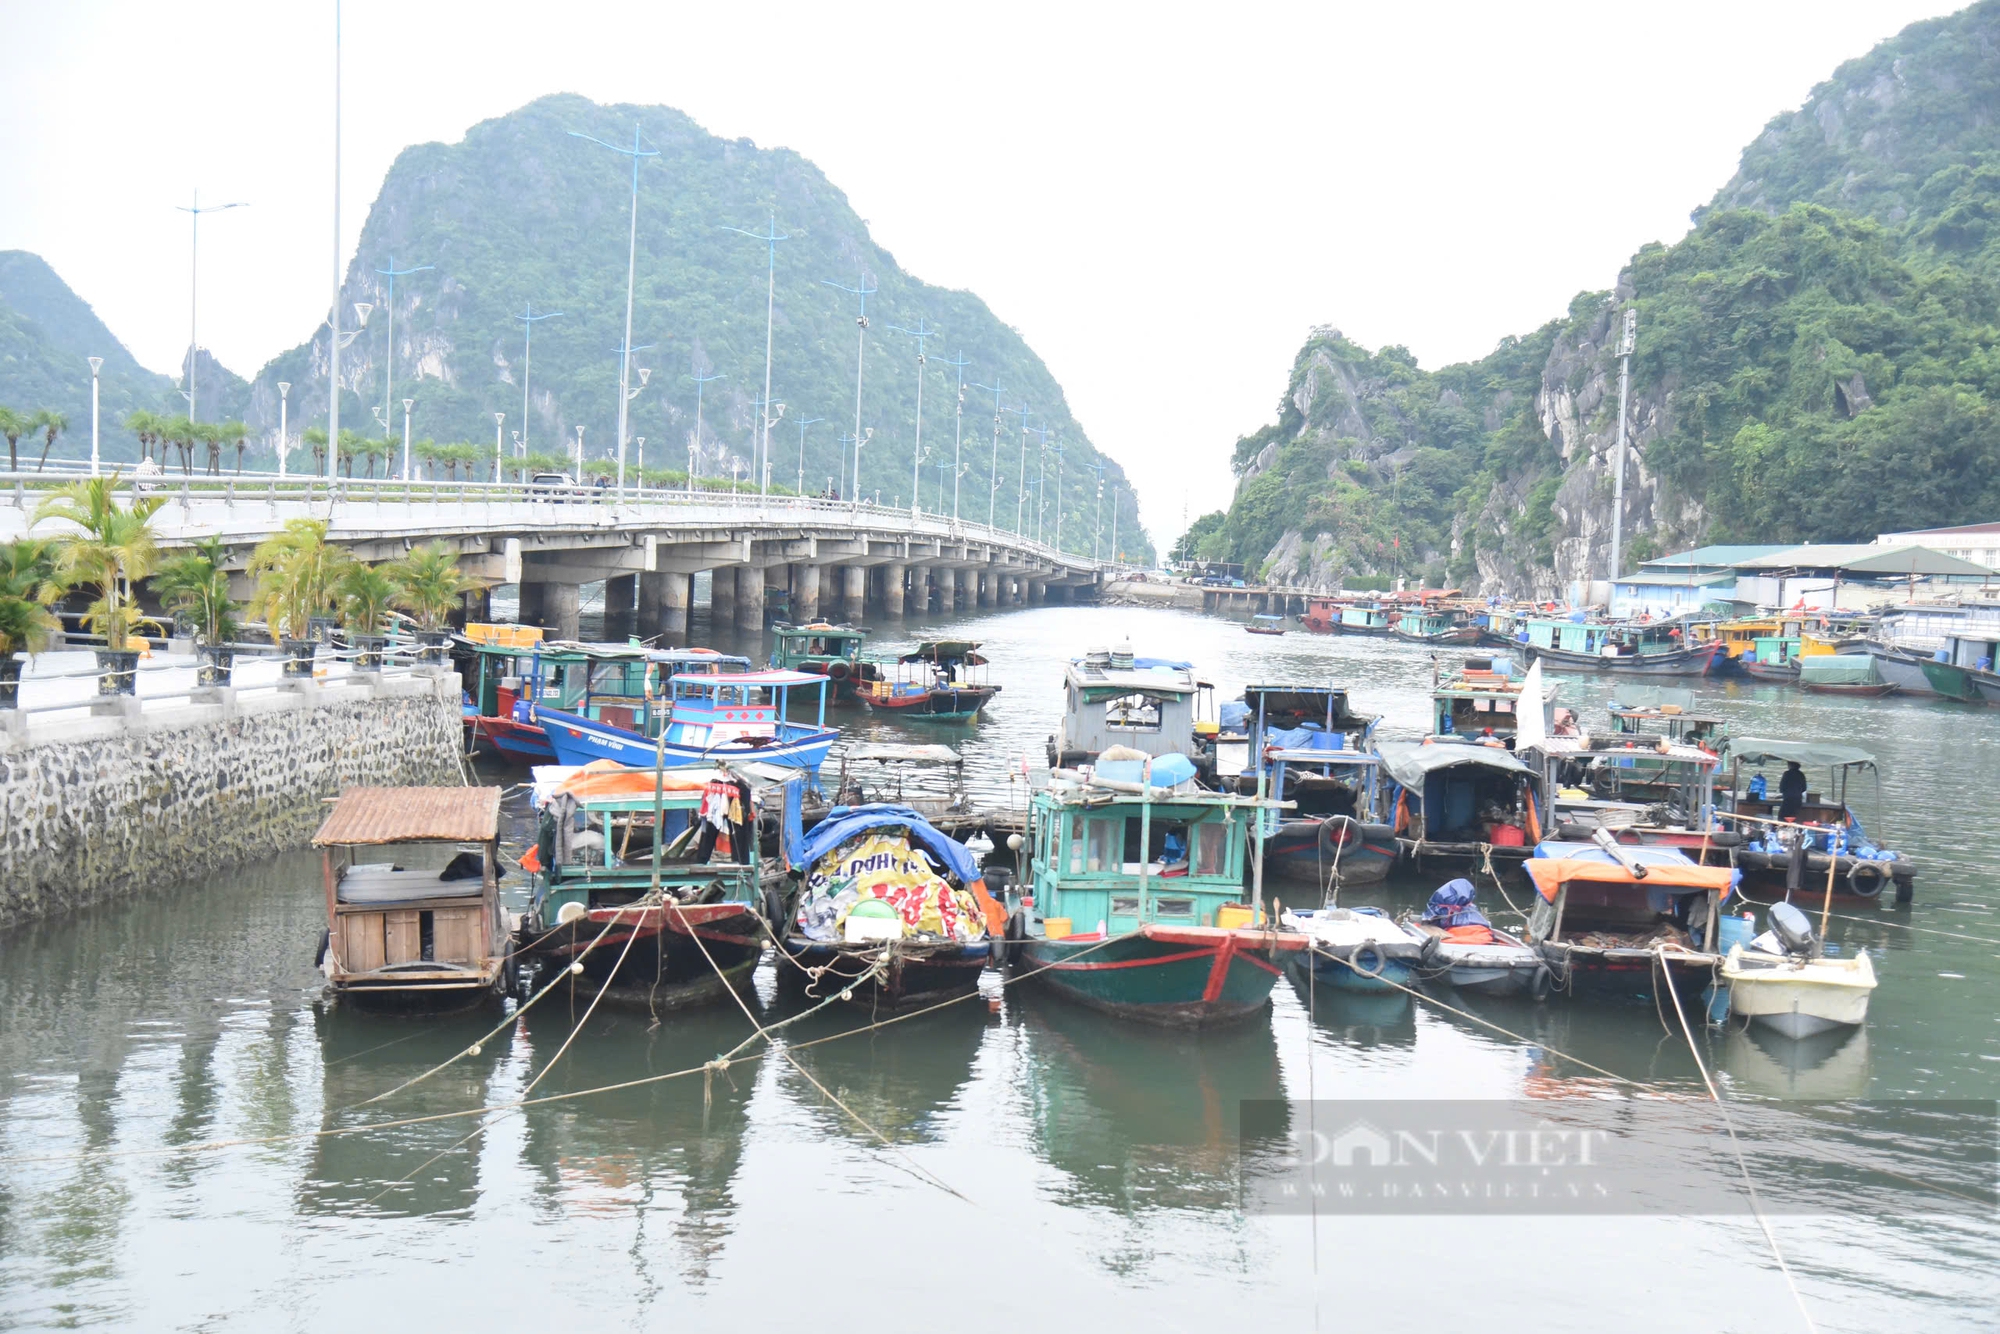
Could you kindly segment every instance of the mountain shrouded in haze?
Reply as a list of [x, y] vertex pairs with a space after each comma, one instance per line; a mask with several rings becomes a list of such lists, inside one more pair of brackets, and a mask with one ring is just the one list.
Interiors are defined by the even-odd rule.
[[[646, 437], [646, 467], [686, 469], [696, 414], [695, 372], [717, 376], [702, 394], [702, 474], [727, 476], [737, 461], [747, 478], [764, 372], [766, 245], [726, 228], [760, 231], [776, 216], [777, 252], [772, 398], [788, 410], [772, 434], [773, 483], [793, 487], [800, 473], [800, 418], [822, 418], [806, 430], [804, 488], [816, 493], [851, 470], [854, 413], [858, 299], [824, 282], [871, 288], [861, 424], [875, 431], [860, 460], [863, 492], [909, 503], [916, 418], [917, 340], [893, 328], [935, 327], [924, 386], [922, 503], [948, 509], [956, 397], [953, 358], [966, 360], [961, 514], [987, 518], [995, 396], [973, 384], [1001, 385], [1003, 407], [1030, 409], [1026, 480], [1039, 481], [1041, 430], [1048, 427], [1046, 538], [1055, 536], [1059, 445], [1064, 546], [1088, 551], [1096, 512], [1096, 463], [1104, 463], [1107, 500], [1123, 470], [1097, 453], [1069, 413], [1060, 387], [1035, 353], [973, 294], [930, 286], [902, 272], [822, 172], [795, 152], [717, 138], [669, 107], [602, 106], [560, 94], [473, 127], [459, 143], [414, 145], [399, 155], [368, 215], [343, 293], [343, 325], [353, 327], [352, 302], [376, 306], [360, 335], [341, 352], [342, 426], [380, 436], [389, 357], [388, 268], [435, 267], [395, 279], [392, 432], [400, 443], [403, 397], [414, 398], [413, 436], [493, 446], [495, 412], [505, 412], [506, 449], [523, 425], [523, 372], [529, 377], [528, 444], [537, 453], [561, 454], [581, 425], [589, 460], [615, 452], [619, 349], [623, 333], [631, 178], [630, 159], [570, 133], [630, 145], [635, 124], [651, 157], [640, 165], [633, 361], [653, 373], [631, 404], [631, 436]], [[279, 380], [290, 381], [293, 429], [326, 422], [326, 327], [308, 343], [278, 357], [255, 378], [246, 417], [261, 432], [276, 427]], [[1014, 527], [1024, 439], [1019, 413], [1002, 414], [996, 522]], [[1128, 556], [1147, 552], [1127, 485], [1118, 537]], [[524, 367], [522, 314], [531, 302], [536, 312], [562, 312], [534, 326], [531, 364]], [[1036, 531], [1036, 499], [1030, 491], [1023, 527]]]
[[1712, 541], [1869, 540], [1877, 532], [2000, 517], [2000, 34], [2000, 0], [1987, 0], [1955, 15], [1915, 25], [1840, 69], [1800, 109], [1777, 117], [1744, 153], [1740, 169], [1677, 244], [1642, 247], [1609, 292], [1579, 294], [1565, 315], [1473, 362], [1425, 372], [1403, 348], [1365, 349], [1330, 329], [1316, 330], [1296, 358], [1276, 422], [1237, 442], [1238, 489], [1229, 510], [1204, 522], [1192, 545], [1207, 557], [1242, 561], [1279, 579], [1317, 587], [1395, 573], [1487, 591], [1554, 596], [1607, 571], [1618, 397], [1616, 347], [1623, 309], [1637, 308], [1624, 514], [1626, 568], [1654, 553]]

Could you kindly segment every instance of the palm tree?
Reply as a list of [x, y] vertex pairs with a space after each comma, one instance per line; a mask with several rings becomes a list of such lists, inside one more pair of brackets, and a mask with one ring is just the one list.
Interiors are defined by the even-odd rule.
[[34, 428], [31, 417], [0, 404], [0, 433], [5, 435], [9, 449], [9, 471], [18, 471], [18, 464], [16, 449], [19, 436]]
[[231, 420], [220, 425], [218, 429], [224, 440], [233, 438], [236, 451], [236, 474], [240, 476], [243, 471], [244, 454], [247, 447], [247, 438], [249, 431], [247, 424], [239, 420]]
[[340, 434], [339, 448], [341, 461], [344, 466], [345, 475], [351, 478], [355, 459], [366, 447], [371, 442], [358, 432], [343, 428]]
[[43, 470], [48, 455], [58, 435], [69, 427], [67, 417], [61, 412], [51, 409], [45, 409], [35, 415], [31, 422], [31, 429], [42, 429], [45, 433], [44, 446], [37, 467], [38, 474]]
[[151, 622], [139, 615], [131, 585], [151, 574], [158, 563], [158, 549], [149, 520], [165, 499], [158, 497], [135, 498], [129, 508], [118, 505], [115, 489], [118, 473], [71, 482], [43, 499], [30, 522], [31, 528], [50, 518], [68, 522], [78, 531], [59, 536], [51, 586], [57, 589], [83, 584], [97, 588], [98, 596], [85, 611], [86, 624], [105, 639], [108, 650], [124, 651], [138, 625]]
[[359, 561], [352, 561], [341, 573], [336, 589], [340, 602], [343, 623], [353, 633], [359, 635], [379, 635], [399, 594], [398, 584], [382, 568]]
[[433, 439], [426, 437], [414, 441], [412, 445], [413, 461], [427, 469], [429, 478], [434, 481], [439, 447]]
[[229, 576], [224, 568], [228, 552], [218, 537], [211, 537], [197, 544], [193, 552], [167, 560], [151, 583], [166, 610], [195, 621], [197, 642], [216, 647], [234, 640], [240, 631], [234, 617], [236, 606], [230, 595]]
[[0, 663], [8, 662], [19, 652], [40, 653], [62, 626], [46, 605], [54, 597], [55, 544], [52, 540], [24, 537], [0, 546]]
[[156, 414], [142, 409], [135, 409], [126, 414], [122, 425], [136, 436], [142, 446], [142, 461], [151, 457], [152, 444], [162, 419]]
[[197, 427], [186, 415], [170, 415], [163, 420], [160, 427], [160, 435], [163, 443], [172, 444], [180, 457], [184, 475], [191, 474], [192, 447]]
[[459, 570], [457, 552], [445, 541], [435, 541], [414, 549], [387, 568], [397, 588], [394, 606], [412, 614], [423, 631], [436, 631], [456, 606], [462, 594], [474, 587], [474, 582]]
[[257, 545], [247, 569], [257, 586], [248, 610], [265, 621], [273, 641], [309, 638], [312, 617], [324, 614], [333, 604], [333, 590], [348, 560], [344, 553], [327, 542], [328, 522], [320, 519], [289, 519], [283, 531]]
[[206, 446], [208, 475], [220, 476], [221, 448], [225, 437], [222, 426], [214, 423], [200, 423], [197, 427], [197, 436]]
[[323, 475], [325, 470], [328, 439], [327, 430], [317, 426], [305, 429], [301, 435], [302, 442], [311, 450], [315, 463], [315, 473]]

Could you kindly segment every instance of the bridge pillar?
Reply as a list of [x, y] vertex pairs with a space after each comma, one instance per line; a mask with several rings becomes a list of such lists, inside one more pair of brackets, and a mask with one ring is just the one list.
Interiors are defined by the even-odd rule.
[[906, 584], [909, 571], [907, 566], [899, 563], [890, 563], [880, 566], [882, 581], [881, 603], [884, 617], [890, 620], [902, 620], [905, 615]]
[[688, 609], [690, 602], [690, 576], [678, 573], [646, 572], [639, 576], [640, 603], [638, 610], [639, 633], [643, 636], [658, 634], [677, 640], [684, 639], [688, 626]]
[[543, 613], [541, 623], [553, 639], [576, 640], [580, 638], [580, 584], [550, 582], [543, 584]]
[[712, 627], [728, 626], [734, 623], [736, 602], [736, 567], [719, 567], [711, 571], [711, 594], [710, 623]]
[[766, 602], [765, 585], [765, 571], [761, 568], [749, 565], [738, 567], [737, 576], [735, 623], [739, 629], [761, 630], [764, 623]]
[[1026, 581], [1026, 601], [1029, 606], [1042, 605], [1046, 599], [1047, 586], [1044, 580], [1037, 578], [1031, 578]]
[[960, 572], [954, 567], [937, 567], [935, 572], [939, 593], [939, 611], [948, 614], [957, 611], [958, 578]]
[[790, 567], [791, 605], [793, 619], [799, 623], [809, 623], [819, 618], [821, 567], [808, 563], [795, 563]]
[[932, 584], [934, 572], [931, 566], [911, 566], [907, 606], [911, 615], [925, 615], [929, 613], [932, 601]]
[[966, 591], [968, 604], [980, 608], [991, 606], [990, 573], [984, 570], [973, 570], [967, 572], [969, 583]]
[[545, 584], [530, 582], [524, 579], [518, 585], [518, 601], [517, 620], [520, 625], [537, 626], [543, 625]]
[[634, 626], [635, 601], [637, 593], [638, 575], [608, 576], [604, 586], [604, 603], [605, 639], [612, 641], [622, 640], [631, 633]]
[[845, 566], [841, 568], [841, 619], [848, 623], [857, 623], [864, 619], [867, 569], [861, 566]]

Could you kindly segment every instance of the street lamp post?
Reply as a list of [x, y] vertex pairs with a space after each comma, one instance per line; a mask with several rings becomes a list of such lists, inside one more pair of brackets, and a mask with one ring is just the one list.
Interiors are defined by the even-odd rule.
[[531, 372], [532, 330], [535, 324], [541, 320], [562, 317], [564, 312], [548, 312], [538, 315], [532, 312], [532, 301], [526, 303], [524, 314], [513, 318], [524, 323], [524, 353], [522, 383], [524, 400], [521, 431], [517, 437], [520, 443], [520, 452], [525, 454], [529, 448], [527, 438], [531, 424], [531, 406], [529, 377]]
[[1016, 536], [1025, 537], [1024, 527], [1025, 495], [1028, 484], [1025, 471], [1025, 455], [1028, 436], [1032, 433], [1029, 426], [1030, 412], [1025, 401], [1019, 408], [1009, 410], [1018, 412], [1022, 420], [1021, 432], [1022, 436], [1020, 455], [1017, 470], [1017, 515]]
[[993, 432], [991, 456], [989, 466], [989, 512], [987, 524], [990, 531], [994, 525], [998, 483], [997, 461], [1003, 409], [1001, 400], [1002, 390], [996, 376], [996, 384], [989, 386], [975, 382], [974, 387], [989, 390], [994, 394]]
[[874, 293], [877, 289], [868, 285], [864, 275], [860, 287], [851, 288], [830, 280], [822, 280], [822, 284], [857, 296], [859, 300], [856, 392], [854, 433], [856, 470], [853, 484], [854, 505], [858, 510], [860, 491], [858, 469], [860, 453], [864, 441], [861, 423], [862, 405], [863, 368], [865, 357], [865, 341], [868, 323], [865, 311], [866, 296]]
[[411, 415], [414, 399], [406, 398], [402, 401], [404, 410], [403, 437], [403, 479], [406, 483], [411, 480]]
[[[337, 330], [337, 306], [335, 319], [330, 320], [330, 367], [337, 366], [337, 354], [359, 337], [373, 308], [373, 303], [357, 302], [353, 304], [357, 319], [356, 330], [342, 333]], [[339, 382], [338, 376], [334, 375], [331, 380], [328, 450], [328, 479], [330, 483], [338, 477], [339, 451], [339, 439], [337, 426]]]
[[[861, 494], [861, 486], [859, 476], [859, 470], [861, 451], [870, 440], [875, 432], [874, 428], [865, 428], [860, 434], [852, 438], [854, 443], [853, 500], [853, 508], [858, 510]], [[879, 504], [879, 487], [877, 493], [877, 501]]]
[[1118, 483], [1113, 483], [1113, 525], [1112, 529], [1110, 559], [1115, 568], [1119, 563], [1119, 553], [1116, 539], [1117, 533], [1119, 514], [1122, 502], [1122, 495]]
[[493, 477], [493, 481], [497, 484], [503, 480], [504, 473], [503, 452], [504, 445], [503, 436], [503, 426], [505, 414], [501, 412], [495, 412], [493, 416], [496, 424], [496, 438], [495, 469]]
[[763, 457], [758, 479], [760, 495], [768, 495], [771, 466], [768, 445], [770, 429], [781, 420], [787, 407], [783, 402], [771, 404], [766, 397], [752, 401], [757, 410], [760, 420]]
[[93, 356], [87, 359], [92, 375], [91, 457], [91, 474], [94, 478], [100, 474], [99, 422], [99, 373], [104, 359]]
[[584, 464], [584, 426], [580, 423], [575, 426], [576, 435], [574, 471], [572, 480], [578, 485], [582, 485]]
[[291, 384], [287, 382], [278, 382], [281, 399], [281, 419], [277, 445], [278, 475], [281, 480], [287, 475], [287, 461], [289, 449], [288, 434], [288, 395]]
[[[617, 470], [616, 487], [618, 500], [622, 503], [625, 493], [625, 455], [621, 426], [621, 440], [617, 458]], [[638, 396], [649, 382], [651, 368], [641, 367], [637, 369], [639, 377], [639, 386], [626, 389], [624, 396], [627, 403]], [[646, 345], [629, 351], [648, 350], [656, 345]], [[625, 418], [625, 406], [621, 404], [621, 424]]]
[[645, 436], [636, 436], [635, 441], [637, 448], [637, 470], [634, 489], [636, 498], [643, 499], [644, 467], [644, 451]]
[[199, 420], [195, 399], [196, 389], [196, 369], [198, 362], [198, 226], [200, 214], [221, 211], [248, 206], [241, 202], [201, 207], [197, 189], [193, 195], [193, 205], [176, 207], [191, 214], [191, 285], [190, 340], [184, 396], [188, 399], [190, 420]]
[[619, 489], [622, 498], [630, 392], [630, 362], [634, 282], [636, 271], [636, 230], [638, 173], [641, 158], [659, 155], [657, 150], [641, 150], [640, 131], [635, 123], [633, 147], [628, 150], [573, 130], [570, 134], [630, 156], [632, 162], [630, 223], [628, 241], [628, 276], [623, 347], [621, 351], [620, 394], [617, 428], [617, 452]]
[[826, 419], [817, 418], [804, 418], [797, 421], [801, 434], [797, 489], [799, 494], [803, 496], [803, 474], [805, 458], [806, 429], [809, 425], [820, 423]]
[[1108, 465], [1102, 462], [1084, 465], [1096, 472], [1096, 502], [1091, 555], [1094, 564], [1099, 558], [1099, 543], [1102, 533], [1102, 505], [1104, 489], [1103, 473]]
[[952, 500], [952, 518], [955, 523], [959, 517], [960, 488], [959, 481], [963, 474], [962, 457], [962, 435], [965, 393], [964, 368], [971, 363], [956, 352], [953, 359], [941, 363], [955, 368], [956, 382], [956, 396], [953, 465], [955, 470]]
[[[763, 393], [765, 402], [769, 402], [771, 391], [773, 338], [775, 264], [775, 246], [778, 241], [788, 239], [788, 234], [778, 234], [775, 230], [775, 213], [770, 216], [767, 233], [757, 233], [726, 225], [724, 229], [767, 242], [767, 305], [766, 362]], [[775, 424], [774, 420], [764, 422], [761, 441], [762, 463], [760, 493], [767, 493], [770, 468], [770, 427]]]
[[915, 436], [913, 447], [913, 475], [912, 514], [920, 513], [920, 471], [923, 454], [921, 439], [924, 371], [926, 362], [925, 344], [927, 339], [936, 335], [938, 331], [927, 327], [927, 321], [921, 315], [916, 329], [888, 326], [893, 330], [914, 337], [917, 342], [917, 383]]
[[[697, 418], [691, 451], [691, 460], [701, 446], [703, 430], [703, 392], [705, 384], [726, 377], [720, 373], [704, 375], [692, 372], [688, 378], [697, 384]], [[690, 471], [690, 490], [693, 489], [694, 466], [691, 462]]]
[[330, 483], [337, 475], [338, 452], [341, 332], [338, 317], [342, 280], [342, 251], [340, 233], [341, 127], [341, 47], [340, 0], [334, 0], [333, 152], [332, 159], [332, 297], [329, 319], [329, 380], [328, 477]]
[[1033, 430], [1039, 436], [1038, 447], [1038, 478], [1037, 482], [1038, 492], [1037, 525], [1037, 543], [1041, 544], [1043, 536], [1043, 524], [1046, 508], [1046, 461], [1048, 450], [1048, 437], [1054, 428], [1042, 427]]
[[1054, 450], [1058, 460], [1057, 497], [1057, 509], [1055, 539], [1055, 546], [1059, 552], [1062, 548], [1062, 528], [1064, 513], [1064, 499], [1063, 482], [1066, 448], [1059, 443]]
[[[388, 259], [389, 268], [374, 271], [379, 275], [386, 276], [389, 280], [386, 298], [387, 322], [385, 365], [385, 389], [383, 421], [386, 440], [391, 426], [388, 417], [390, 404], [393, 400], [393, 365], [394, 351], [393, 332], [394, 310], [394, 282], [396, 277], [433, 269], [432, 264], [397, 270], [392, 254]], [[404, 480], [410, 480], [409, 461], [406, 448], [404, 464]]]

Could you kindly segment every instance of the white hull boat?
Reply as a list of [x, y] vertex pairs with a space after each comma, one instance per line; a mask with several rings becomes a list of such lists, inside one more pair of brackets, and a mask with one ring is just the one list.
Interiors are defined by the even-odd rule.
[[1437, 962], [1448, 966], [1448, 980], [1454, 989], [1487, 995], [1504, 996], [1534, 994], [1538, 999], [1545, 994], [1553, 979], [1539, 952], [1515, 938], [1495, 929], [1493, 943], [1471, 944], [1440, 941], [1435, 956]]
[[1872, 961], [1866, 951], [1842, 958], [1810, 958], [1746, 950], [1740, 944], [1732, 947], [1721, 969], [1722, 978], [1729, 987], [1731, 1013], [1795, 1039], [1865, 1023], [1870, 996], [1877, 983]]

